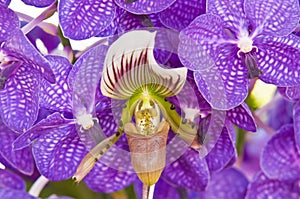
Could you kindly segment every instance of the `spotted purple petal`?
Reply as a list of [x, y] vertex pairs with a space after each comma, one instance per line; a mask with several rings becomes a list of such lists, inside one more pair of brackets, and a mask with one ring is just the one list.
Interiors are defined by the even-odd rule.
[[3, 188], [5, 189], [0, 189], [0, 198], [11, 199], [21, 198], [24, 199], [39, 199], [35, 197], [28, 194], [27, 192], [23, 191], [19, 191], [11, 189]]
[[175, 2], [175, 0], [132, 0], [115, 0], [115, 3], [122, 8], [134, 14], [147, 14], [156, 13], [161, 11], [167, 8]]
[[[18, 29], [20, 25], [19, 20], [16, 14], [11, 10], [0, 4], [0, 14], [1, 12], [0, 21], [0, 43], [1, 43], [7, 39]], [[7, 1], [2, 2], [6, 5], [10, 2], [8, 1]]]
[[190, 25], [181, 31], [179, 36], [180, 42], [178, 48], [178, 54], [180, 59], [184, 66], [185, 66], [191, 70], [204, 70], [210, 68], [215, 64], [214, 60], [218, 55], [218, 45], [224, 42], [223, 22], [220, 17], [210, 14], [201, 15], [192, 21]]
[[294, 124], [293, 122], [294, 126], [295, 134], [295, 139], [296, 145], [299, 151], [300, 151], [300, 101], [298, 101], [294, 106], [293, 116]]
[[284, 0], [273, 2], [275, 1], [258, 0], [254, 1], [250, 0], [245, 0], [244, 6], [244, 10], [254, 29], [257, 28], [262, 29], [263, 33], [270, 35], [277, 36], [284, 36], [290, 34], [296, 27], [299, 21], [300, 17], [300, 9], [298, 0]]
[[213, 174], [205, 192], [202, 192], [200, 198], [207, 199], [212, 199], [216, 198], [221, 199], [241, 199], [245, 197], [247, 189], [248, 183], [248, 181], [246, 177], [241, 172], [236, 169], [232, 168], [229, 168], [217, 173]]
[[0, 189], [4, 188], [8, 188], [16, 190], [23, 191], [25, 192], [26, 188], [26, 186], [22, 178], [15, 174], [11, 172], [1, 169], [0, 170]]
[[51, 65], [51, 68], [56, 78], [56, 83], [51, 85], [48, 81], [42, 80], [41, 92], [40, 99], [40, 103], [39, 101], [40, 106], [45, 108], [57, 111], [67, 111], [72, 112], [72, 99], [71, 92], [69, 86], [67, 82], [67, 78], [71, 69], [72, 69], [72, 66], [66, 58], [58, 56], [47, 56], [47, 61], [48, 59]]
[[296, 86], [300, 84], [299, 64], [300, 52], [300, 38], [292, 34], [282, 37], [265, 36], [257, 39], [257, 43], [259, 51], [257, 54], [258, 66], [263, 73], [259, 78], [266, 82], [274, 84], [280, 86]]
[[21, 149], [29, 145], [35, 140], [44, 134], [47, 134], [49, 130], [50, 132], [54, 129], [55, 129], [73, 124], [74, 122], [73, 120], [65, 119], [60, 113], [56, 112], [55, 112], [39, 122], [27, 131], [19, 136], [15, 141], [13, 144], [13, 148], [16, 150]]
[[5, 42], [3, 48], [9, 52], [16, 54], [18, 58], [28, 63], [29, 67], [36, 69], [43, 77], [51, 83], [55, 83], [55, 77], [52, 71], [49, 63], [36, 49], [25, 36], [23, 32], [20, 30], [16, 30], [12, 36]]
[[244, 12], [243, 6], [244, 2], [244, 0], [237, 0], [233, 1], [229, 0], [207, 0], [207, 13], [211, 13], [219, 16], [225, 24], [223, 25], [227, 28], [228, 28], [236, 33], [239, 33], [242, 28], [246, 28], [248, 23], [248, 21]]
[[2, 5], [6, 6], [6, 7], [10, 4], [11, 0], [0, 0], [0, 5]]
[[281, 199], [289, 198], [290, 199], [298, 199], [300, 196], [299, 191], [294, 189], [297, 185], [294, 185], [290, 183], [283, 181], [274, 180], [270, 179], [261, 172], [259, 172], [255, 177], [253, 181], [249, 184], [248, 193], [247, 191], [246, 199], [268, 198]]
[[246, 77], [247, 73], [247, 69], [241, 65], [241, 61], [235, 58], [233, 52], [229, 49], [223, 48], [220, 55], [220, 59], [215, 67], [210, 68], [203, 71], [198, 71], [194, 72], [194, 77], [200, 92], [203, 96], [213, 108], [218, 109], [226, 110], [231, 109], [239, 105], [244, 101], [248, 94], [249, 81]]
[[246, 103], [242, 103], [242, 104], [234, 108], [227, 111], [227, 116], [232, 123], [245, 130], [255, 132], [256, 130], [256, 125], [254, 119], [250, 110]]
[[30, 5], [37, 7], [46, 7], [50, 5], [56, 1], [54, 0], [22, 0], [25, 4]]
[[20, 66], [15, 75], [6, 82], [6, 87], [0, 91], [0, 106], [2, 110], [0, 114], [3, 122], [13, 130], [20, 133], [26, 130], [32, 126], [37, 118], [38, 110], [38, 106], [40, 79], [40, 75], [30, 68], [27, 64], [22, 64], [24, 65]]
[[224, 127], [220, 136], [216, 144], [215, 145], [205, 158], [207, 162], [208, 167], [210, 171], [219, 171], [225, 167], [236, 153], [235, 146], [230, 134], [229, 130], [232, 128], [228, 128]]
[[65, 36], [69, 38], [77, 40], [86, 39], [97, 35], [108, 26], [110, 25], [115, 16], [115, 5], [113, 0], [101, 0], [83, 1], [61, 0], [59, 3], [59, 20], [63, 31]]
[[95, 97], [96, 89], [100, 79], [102, 73], [105, 56], [107, 51], [107, 46], [100, 45], [95, 47], [88, 51], [80, 57], [74, 65], [69, 75], [69, 84], [72, 90], [73, 94], [73, 113], [76, 117], [84, 113], [92, 113], [94, 109], [95, 103]]
[[[103, 192], [108, 193], [117, 191], [123, 189], [128, 186], [135, 180], [137, 179], [136, 174], [134, 173], [127, 173], [127, 172], [123, 170], [119, 170], [119, 171], [113, 168], [111, 168], [104, 164], [98, 161], [92, 170], [86, 177], [84, 180], [88, 187], [93, 190], [99, 192]], [[122, 161], [115, 159], [114, 161], [120, 165], [122, 165]]]
[[70, 178], [75, 173], [76, 169], [86, 152], [86, 150], [84, 146], [81, 142], [78, 136], [74, 125], [70, 125], [64, 127], [52, 129], [45, 134], [42, 134], [39, 138], [33, 145], [33, 152], [37, 167], [40, 173], [44, 176], [50, 180], [55, 181], [64, 180]]
[[34, 169], [34, 162], [30, 148], [26, 148], [19, 150], [15, 150], [15, 152], [12, 148], [12, 144], [14, 141], [18, 136], [19, 135], [13, 132], [1, 122], [0, 123], [0, 138], [1, 136], [0, 143], [0, 155], [14, 168], [20, 172], [26, 175], [30, 175], [33, 173]]
[[262, 153], [260, 164], [262, 170], [268, 177], [272, 179], [285, 180], [295, 180], [300, 179], [300, 174], [299, 172], [300, 166], [299, 162], [300, 156], [299, 152], [297, 151], [294, 134], [293, 125], [285, 125], [269, 140], [264, 149]]
[[173, 184], [184, 187], [190, 189], [198, 191], [204, 190], [208, 182], [209, 178], [209, 173], [208, 168], [204, 159], [200, 159], [198, 153], [192, 149], [188, 149], [180, 158], [171, 164], [167, 166], [163, 172], [162, 177]]
[[177, 30], [181, 30], [188, 26], [191, 21], [195, 18], [201, 14], [205, 13], [206, 5], [206, 1], [204, 0], [192, 0], [188, 1], [182, 0], [176, 0], [172, 5], [163, 11], [159, 13], [159, 17], [161, 22], [166, 26], [173, 29]]

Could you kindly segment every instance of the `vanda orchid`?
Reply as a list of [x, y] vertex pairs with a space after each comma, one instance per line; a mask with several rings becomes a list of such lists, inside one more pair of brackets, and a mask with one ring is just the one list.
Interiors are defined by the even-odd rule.
[[0, 199], [29, 198], [56, 198], [97, 199], [101, 198], [160, 199], [229, 199], [299, 198], [300, 126], [300, 61], [300, 11], [299, 0], [236, 0], [91, 0], [87, 1], [71, 0], [24, 0], [20, 1], [0, 0]]

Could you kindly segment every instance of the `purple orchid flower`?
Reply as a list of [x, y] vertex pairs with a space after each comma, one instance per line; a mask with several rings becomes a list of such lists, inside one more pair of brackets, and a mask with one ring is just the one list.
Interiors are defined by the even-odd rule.
[[179, 56], [183, 64], [189, 69], [194, 71], [194, 76], [200, 91], [206, 100], [216, 109], [230, 109], [242, 103], [248, 94], [249, 80], [257, 77], [265, 82], [274, 84], [280, 86], [294, 86], [300, 84], [298, 59], [300, 39], [292, 33], [299, 22], [300, 14], [299, 2], [296, 0], [291, 1], [287, 0], [278, 2], [258, 0], [259, 1], [241, 0], [231, 2], [216, 0], [207, 0], [207, 14], [200, 15], [186, 28], [180, 34]]
[[[103, 65], [103, 61], [106, 51], [106, 46], [96, 46], [82, 55], [72, 67], [66, 58], [55, 56], [47, 56], [56, 77], [56, 83], [53, 84], [43, 81], [40, 104], [41, 107], [55, 112], [39, 122], [26, 132], [21, 135], [14, 143], [15, 150], [25, 147], [32, 143], [33, 153], [39, 172], [50, 180], [56, 181], [70, 178], [74, 175], [80, 162], [92, 147], [95, 142], [99, 142], [101, 130], [109, 136], [117, 131], [118, 125], [113, 122], [114, 118], [111, 110], [106, 107], [107, 100], [102, 96], [96, 95], [96, 88], [99, 81]], [[101, 192], [112, 192], [122, 189], [130, 184], [136, 178], [135, 174], [119, 171], [100, 162], [98, 162], [85, 179], [86, 184], [93, 190]], [[93, 122], [92, 128], [98, 125], [100, 127], [90, 131], [88, 129]], [[90, 139], [90, 136], [96, 136], [98, 140]], [[65, 117], [73, 117], [76, 119], [69, 119]], [[100, 104], [95, 107], [95, 103]], [[106, 154], [108, 159], [110, 154]], [[82, 125], [82, 129], [78, 128]], [[98, 96], [95, 100], [95, 95]]]
[[19, 27], [19, 21], [15, 13], [6, 7], [0, 6], [1, 13], [0, 20], [0, 28], [1, 32], [0, 37], [0, 41], [1, 45], [0, 50], [0, 88], [1, 86], [0, 95], [1, 102], [0, 105], [1, 112], [0, 114], [3, 122], [11, 129], [18, 132], [22, 132], [32, 126], [37, 117], [38, 109], [38, 102], [40, 78], [41, 76], [51, 83], [55, 82], [54, 75], [51, 70], [49, 62], [39, 53], [23, 34]]
[[300, 154], [297, 148], [295, 140], [294, 133], [293, 125], [289, 124], [284, 126], [269, 140], [264, 149], [262, 154], [260, 163], [262, 171], [258, 173], [249, 186], [246, 198], [248, 199], [272, 197], [273, 198], [300, 198], [299, 186], [299, 182], [300, 178], [299, 172], [300, 164], [299, 165]]

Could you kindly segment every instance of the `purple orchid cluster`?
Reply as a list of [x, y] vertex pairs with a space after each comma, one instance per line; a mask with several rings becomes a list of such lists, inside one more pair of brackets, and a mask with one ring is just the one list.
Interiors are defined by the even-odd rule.
[[[16, 12], [10, 6], [11, 0], [0, 0], [0, 136], [0, 162], [6, 169], [0, 169], [0, 198], [8, 199], [17, 198], [84, 198], [89, 194], [63, 196], [50, 189], [51, 194], [42, 195], [50, 184], [70, 179], [86, 187], [88, 192], [106, 194], [116, 199], [119, 195], [129, 198], [161, 199], [176, 198], [232, 199], [300, 198], [300, 8], [298, 0], [238, 0], [234, 1], [226, 0], [92, 0], [88, 1], [72, 0], [22, 0], [25, 4], [45, 9], [37, 18], [31, 18], [29, 13]], [[252, 92], [259, 81], [276, 86], [276, 94], [262, 107], [256, 107]], [[93, 37], [99, 40], [83, 51], [72, 47], [72, 40], [84, 41]], [[59, 15], [58, 26], [44, 22], [55, 13]], [[46, 55], [37, 44], [37, 40], [41, 41], [47, 50]], [[74, 183], [67, 189], [76, 190]], [[129, 186], [136, 192], [129, 194]]]

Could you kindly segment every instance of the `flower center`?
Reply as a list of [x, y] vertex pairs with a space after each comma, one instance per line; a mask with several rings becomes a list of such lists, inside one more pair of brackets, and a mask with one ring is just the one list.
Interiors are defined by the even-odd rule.
[[84, 130], [88, 130], [94, 126], [94, 122], [97, 121], [97, 118], [93, 118], [92, 115], [93, 114], [84, 114], [82, 115], [77, 117], [76, 120], [77, 124], [81, 126], [80, 130], [82, 131]]

